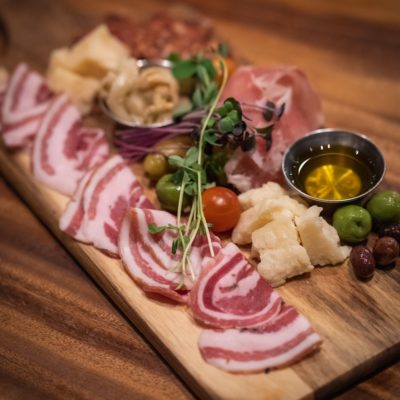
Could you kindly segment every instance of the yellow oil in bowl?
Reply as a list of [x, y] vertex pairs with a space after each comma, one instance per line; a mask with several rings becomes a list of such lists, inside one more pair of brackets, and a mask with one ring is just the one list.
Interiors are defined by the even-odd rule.
[[303, 161], [299, 167], [297, 179], [299, 187], [306, 193], [311, 196], [323, 200], [343, 200], [355, 197], [362, 193], [365, 188], [369, 186], [373, 174], [369, 166], [353, 149], [343, 146], [338, 145], [323, 148], [315, 154]]
[[286, 151], [282, 160], [282, 172], [289, 187], [309, 203], [321, 206], [326, 214], [333, 212], [337, 206], [354, 202], [362, 202], [381, 182], [385, 173], [385, 161], [382, 154], [375, 144], [364, 135], [340, 129], [326, 128], [313, 131], [294, 142]]

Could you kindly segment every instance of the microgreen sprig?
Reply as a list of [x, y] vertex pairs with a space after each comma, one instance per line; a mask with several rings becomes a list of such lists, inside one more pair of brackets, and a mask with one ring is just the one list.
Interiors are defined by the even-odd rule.
[[[183, 246], [182, 263], [182, 271], [185, 272], [187, 264], [193, 276], [189, 258], [192, 245], [197, 235], [202, 232], [206, 236], [211, 256], [215, 256], [208, 224], [205, 218], [202, 201], [202, 194], [206, 181], [205, 170], [203, 169], [205, 138], [205, 133], [214, 112], [225, 87], [227, 79], [227, 71], [224, 59], [219, 56], [219, 60], [223, 73], [223, 77], [221, 85], [215, 99], [202, 123], [197, 147], [193, 147], [189, 150], [183, 163], [174, 156], [170, 157], [170, 163], [173, 165], [181, 164], [179, 165], [188, 171], [183, 172], [183, 176], [178, 206], [177, 221], [178, 226], [181, 226], [183, 195], [187, 185], [191, 184], [191, 189], [195, 195], [192, 206], [193, 212], [191, 218], [190, 225], [187, 225], [187, 232], [189, 236], [189, 242]], [[197, 154], [197, 163], [194, 159]]]
[[[169, 157], [169, 162], [172, 166], [179, 167], [178, 171], [174, 174], [173, 178], [181, 187], [178, 201], [177, 218], [177, 226], [169, 225], [159, 227], [149, 224], [149, 230], [151, 234], [156, 234], [166, 230], [171, 230], [177, 232], [177, 238], [173, 240], [172, 251], [175, 254], [178, 248], [182, 251], [181, 259], [178, 264], [178, 268], [182, 275], [178, 288], [184, 284], [184, 278], [189, 273], [192, 279], [195, 279], [193, 269], [190, 263], [190, 254], [194, 241], [199, 233], [206, 236], [210, 254], [213, 258], [214, 252], [211, 236], [209, 229], [209, 225], [206, 220], [203, 209], [202, 194], [207, 182], [205, 170], [203, 166], [204, 160], [204, 151], [207, 128], [214, 124], [213, 115], [226, 84], [227, 78], [227, 71], [224, 59], [219, 57], [223, 74], [222, 82], [216, 95], [206, 115], [202, 120], [197, 145], [190, 148], [187, 152], [184, 158], [174, 155]], [[183, 224], [183, 199], [185, 192], [193, 197], [192, 207], [186, 224]]]
[[192, 109], [197, 109], [207, 107], [213, 103], [218, 93], [218, 86], [216, 80], [216, 73], [212, 60], [199, 54], [187, 60], [182, 60], [176, 56], [173, 58], [174, 64], [172, 71], [173, 76], [179, 81], [192, 80], [194, 81], [195, 87], [191, 99]]

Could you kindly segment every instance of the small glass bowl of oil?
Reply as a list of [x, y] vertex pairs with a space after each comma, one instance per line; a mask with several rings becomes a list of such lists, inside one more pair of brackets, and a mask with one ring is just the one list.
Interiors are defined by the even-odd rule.
[[299, 139], [287, 149], [282, 162], [283, 173], [289, 186], [310, 203], [329, 208], [351, 202], [360, 202], [376, 189], [382, 180], [385, 172], [385, 162], [382, 154], [375, 144], [370, 141], [366, 136], [349, 131], [333, 129], [319, 129]]

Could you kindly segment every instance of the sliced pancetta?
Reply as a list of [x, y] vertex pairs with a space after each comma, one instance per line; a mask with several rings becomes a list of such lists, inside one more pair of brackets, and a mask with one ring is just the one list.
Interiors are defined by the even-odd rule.
[[104, 137], [104, 133], [101, 129], [87, 128], [82, 127], [80, 113], [64, 94], [53, 99], [42, 119], [34, 144], [32, 160], [34, 176], [49, 187], [67, 195], [72, 195], [76, 189], [79, 181], [89, 169], [101, 162], [108, 156], [109, 147]]
[[[145, 291], [160, 294], [179, 302], [187, 302], [187, 292], [193, 287], [193, 282], [200, 273], [204, 260], [209, 260], [210, 252], [206, 237], [199, 235], [194, 241], [186, 271], [182, 273], [179, 265], [182, 255], [180, 249], [173, 255], [172, 248], [173, 240], [177, 238], [177, 231], [169, 229], [155, 234], [149, 232], [149, 223], [158, 226], [176, 225], [176, 218], [170, 213], [158, 210], [140, 209], [130, 209], [125, 217], [120, 231], [119, 246], [121, 258], [127, 270], [136, 282], [140, 284]], [[214, 254], [220, 250], [221, 244], [217, 236], [212, 236], [212, 243]]]
[[250, 329], [204, 330], [201, 334], [199, 340], [199, 348], [204, 359], [209, 363], [221, 369], [231, 372], [252, 373], [270, 369], [280, 368], [292, 364], [318, 348], [321, 343], [321, 338], [314, 331], [310, 323], [291, 306], [284, 305], [279, 314], [263, 327]]
[[93, 170], [89, 170], [80, 181], [76, 190], [72, 197], [68, 203], [60, 219], [59, 224], [60, 229], [66, 233], [70, 236], [82, 242], [88, 243], [89, 242], [85, 235], [84, 235], [82, 227], [83, 225], [85, 214], [83, 204], [83, 195], [87, 184], [91, 177]]
[[126, 163], [120, 156], [116, 155], [107, 160], [96, 169], [86, 184], [83, 194], [83, 199], [81, 205], [70, 206], [79, 210], [83, 206], [84, 218], [78, 233], [87, 241], [94, 244], [94, 246], [113, 256], [118, 256], [118, 239], [120, 226], [124, 215], [128, 207], [138, 207], [153, 208], [152, 204], [145, 196], [142, 188], [135, 176]]
[[268, 152], [265, 148], [265, 141], [261, 137], [257, 138], [256, 149], [247, 153], [237, 149], [224, 168], [230, 182], [243, 192], [261, 185], [269, 180], [281, 180], [281, 162], [283, 153], [290, 144], [306, 133], [319, 127], [323, 124], [323, 117], [320, 99], [309, 83], [304, 73], [295, 67], [285, 66], [273, 68], [265, 67], [243, 66], [238, 68], [230, 78], [222, 96], [224, 98], [233, 97], [242, 104], [244, 115], [249, 118], [248, 124], [256, 128], [265, 127], [268, 123], [263, 116], [262, 110], [256, 107], [265, 107], [268, 101], [273, 101], [279, 108], [284, 102], [285, 110], [281, 119], [276, 124], [272, 133], [272, 145]]
[[281, 299], [277, 292], [261, 277], [257, 271], [246, 259], [236, 245], [229, 243], [218, 254], [215, 258], [209, 261], [202, 271], [190, 295], [190, 305], [195, 319], [209, 326], [218, 328], [251, 327], [260, 325], [265, 323], [279, 312], [281, 305]]
[[11, 147], [19, 147], [30, 143], [37, 132], [42, 118], [48, 107], [52, 95], [45, 84], [44, 79], [37, 73], [30, 70], [26, 64], [19, 64], [11, 76], [7, 85], [1, 110], [1, 114], [3, 137], [6, 146]]

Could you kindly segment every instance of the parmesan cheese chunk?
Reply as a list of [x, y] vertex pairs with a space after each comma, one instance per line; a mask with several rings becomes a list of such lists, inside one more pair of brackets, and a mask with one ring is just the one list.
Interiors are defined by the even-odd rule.
[[287, 246], [279, 247], [274, 249], [262, 250], [260, 254], [261, 263], [259, 263], [257, 268], [259, 273], [274, 287], [284, 284], [287, 279], [294, 276], [309, 272], [314, 268], [310, 261], [306, 251], [299, 243]]
[[277, 183], [271, 181], [265, 184], [259, 188], [252, 189], [239, 195], [238, 198], [241, 206], [244, 211], [258, 204], [266, 199], [275, 199], [287, 195], [287, 192]]
[[232, 233], [232, 239], [234, 243], [241, 245], [251, 243], [251, 236], [254, 231], [275, 219], [280, 215], [286, 215], [290, 216], [293, 214], [297, 216], [303, 215], [307, 209], [304, 205], [293, 199], [285, 195], [275, 199], [270, 199], [264, 200], [258, 204], [248, 209], [242, 213], [238, 222]]
[[251, 253], [252, 257], [258, 257], [261, 251], [266, 250], [270, 250], [282, 247], [299, 244], [299, 239], [297, 230], [293, 220], [293, 213], [289, 215], [285, 213], [278, 216], [272, 221], [268, 223], [264, 226], [256, 230], [252, 234], [252, 251]]
[[335, 228], [327, 223], [320, 215], [322, 208], [315, 206], [311, 206], [304, 215], [295, 217], [295, 220], [300, 236], [301, 241], [308, 254], [313, 265], [334, 265], [342, 262], [349, 256], [351, 249], [349, 246], [341, 246], [339, 237]]

